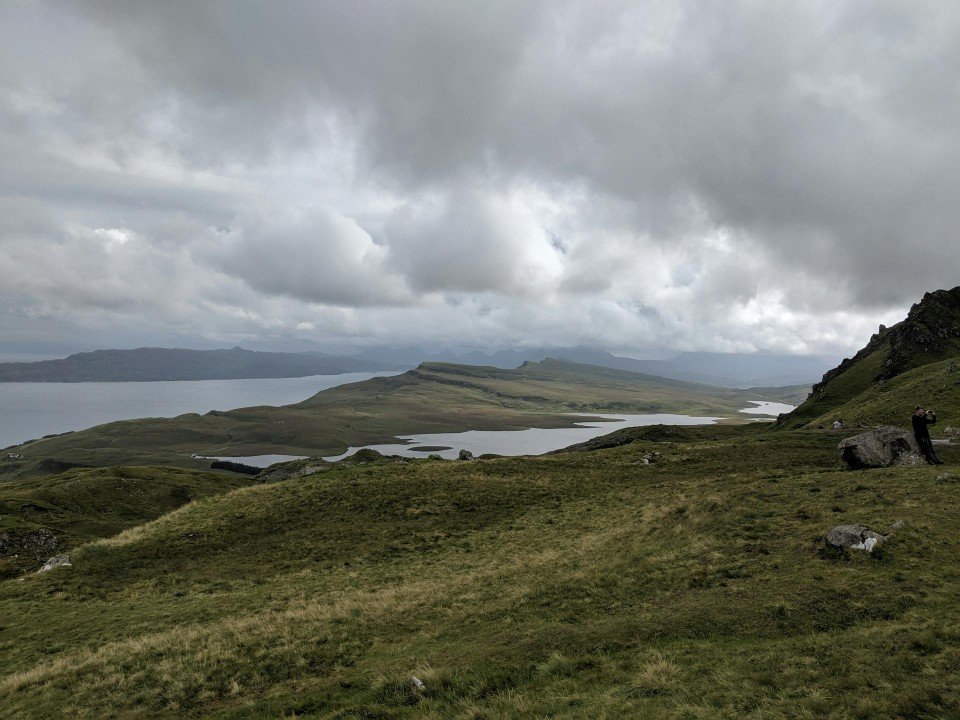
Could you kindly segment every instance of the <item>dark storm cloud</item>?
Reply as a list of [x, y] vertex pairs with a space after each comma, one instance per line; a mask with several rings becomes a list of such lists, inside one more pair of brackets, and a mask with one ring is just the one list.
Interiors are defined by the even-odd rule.
[[[0, 89], [0, 194], [43, 220], [43, 228], [0, 235], [4, 258], [53, 276], [51, 282], [0, 281], [0, 294], [38, 314], [131, 309], [162, 328], [175, 321], [223, 337], [284, 327], [318, 337], [393, 337], [393, 307], [405, 314], [404, 333], [433, 339], [448, 322], [480, 342], [531, 340], [746, 349], [765, 347], [800, 350], [856, 346], [876, 319], [894, 317], [925, 290], [957, 284], [960, 208], [960, 6], [948, 0], [928, 3], [452, 2], [15, 3], [3, 10]], [[147, 261], [175, 275], [183, 297], [172, 303], [161, 286], [126, 283], [122, 274]], [[88, 293], [61, 268], [92, 259], [102, 287]], [[656, 322], [631, 310], [655, 308]]]

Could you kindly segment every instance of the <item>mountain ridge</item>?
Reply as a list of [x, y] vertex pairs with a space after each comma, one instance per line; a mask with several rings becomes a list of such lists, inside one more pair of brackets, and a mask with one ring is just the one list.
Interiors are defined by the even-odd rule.
[[862, 349], [850, 358], [846, 358], [836, 367], [826, 372], [820, 382], [814, 384], [807, 399], [792, 412], [781, 417], [777, 423], [782, 427], [799, 427], [820, 421], [825, 415], [842, 407], [849, 407], [855, 398], [894, 380], [907, 373], [960, 356], [960, 286], [951, 289], [929, 292], [911, 307], [905, 319], [889, 327], [881, 326]]

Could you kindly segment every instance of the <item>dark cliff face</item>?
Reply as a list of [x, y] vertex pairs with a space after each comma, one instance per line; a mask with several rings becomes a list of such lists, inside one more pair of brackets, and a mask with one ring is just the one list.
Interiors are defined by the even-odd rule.
[[890, 349], [882, 371], [875, 379], [879, 381], [892, 378], [912, 368], [941, 360], [960, 351], [960, 286], [949, 290], [941, 290], [926, 293], [920, 301], [912, 306], [906, 319], [889, 328], [881, 326], [881, 330], [872, 336], [868, 344], [852, 358], [846, 359], [837, 367], [827, 372], [821, 381], [813, 386], [813, 393], [817, 392], [827, 383], [866, 357], [885, 347]]
[[[905, 320], [888, 328], [883, 326], [858, 353], [825, 374], [820, 382], [815, 384], [806, 402], [793, 412], [778, 419], [778, 425], [789, 424], [810, 415], [811, 406], [817, 403], [817, 415], [825, 410], [821, 403], [837, 380], [854, 370], [862, 372], [871, 366], [858, 367], [866, 360], [879, 354], [883, 358], [878, 371], [874, 369], [864, 376], [854, 388], [861, 392], [873, 383], [888, 380], [914, 368], [960, 355], [960, 285], [950, 290], [940, 290], [926, 293], [920, 301], [912, 306]], [[844, 392], [848, 394], [852, 390], [848, 387]]]
[[879, 379], [889, 379], [911, 368], [938, 361], [960, 352], [960, 286], [950, 290], [941, 290], [925, 294], [920, 302], [912, 306], [907, 318], [887, 331], [890, 352]]

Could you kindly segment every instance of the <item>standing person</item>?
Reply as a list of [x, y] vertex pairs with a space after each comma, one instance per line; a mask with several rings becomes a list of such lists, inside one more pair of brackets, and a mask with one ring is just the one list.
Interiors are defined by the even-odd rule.
[[915, 411], [911, 419], [913, 427], [915, 438], [927, 462], [936, 465], [943, 464], [936, 454], [930, 436], [928, 426], [936, 423], [936, 414], [934, 410], [926, 410], [921, 406], [916, 406]]

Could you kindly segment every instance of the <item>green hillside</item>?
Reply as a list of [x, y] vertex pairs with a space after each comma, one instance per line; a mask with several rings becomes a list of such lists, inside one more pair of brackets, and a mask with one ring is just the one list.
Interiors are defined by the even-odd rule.
[[855, 398], [914, 369], [960, 356], [960, 286], [949, 290], [940, 290], [925, 294], [921, 301], [912, 306], [906, 319], [890, 328], [882, 327], [853, 358], [846, 359], [836, 368], [827, 373], [821, 382], [814, 385], [809, 397], [795, 410], [780, 421], [781, 427], [792, 428], [817, 425], [826, 418], [851, 416], [849, 409], [842, 413], [840, 408], [853, 408], [856, 412]]
[[[960, 538], [960, 482], [937, 482], [938, 468], [919, 468], [856, 472], [838, 470], [836, 439], [820, 433], [776, 432], [750, 425], [636, 430], [631, 444], [592, 452], [466, 462], [367, 463], [276, 483], [260, 484], [196, 501], [155, 520], [71, 552], [72, 567], [0, 583], [0, 715], [11, 718], [582, 718], [947, 718], [960, 714]], [[840, 558], [821, 553], [820, 536], [835, 523], [859, 522], [884, 530], [899, 519], [906, 525], [874, 555]], [[662, 453], [654, 465], [640, 462], [651, 450]], [[950, 464], [960, 460], [956, 447], [942, 453]], [[411, 675], [424, 681], [423, 691], [410, 688]]]
[[511, 370], [430, 363], [398, 376], [375, 378], [326, 390], [301, 403], [282, 407], [255, 407], [223, 412], [117, 422], [28, 443], [12, 450], [23, 457], [15, 462], [0, 460], [0, 473], [31, 474], [36, 463], [48, 458], [99, 466], [123, 464], [172, 464], [200, 468], [206, 464], [190, 457], [195, 454], [245, 456], [271, 453], [310, 456], [340, 454], [350, 446], [394, 441], [396, 434], [571, 426], [576, 419], [571, 413], [603, 412], [672, 413], [733, 416], [752, 399], [764, 399], [761, 393], [701, 385], [549, 359]]
[[807, 427], [828, 426], [839, 416], [848, 426], [888, 424], [906, 426], [916, 405], [936, 409], [938, 413], [938, 424], [930, 429], [935, 433], [949, 426], [960, 427], [960, 356], [940, 362], [928, 364], [898, 375], [890, 380], [877, 382], [862, 392], [836, 405], [831, 406], [826, 412], [808, 421]]
[[151, 520], [192, 500], [235, 489], [252, 482], [251, 478], [230, 473], [201, 472], [174, 468], [113, 467], [109, 468], [74, 469], [55, 475], [0, 483], [0, 577], [35, 569], [54, 553], [88, 540], [113, 535], [126, 528]]

